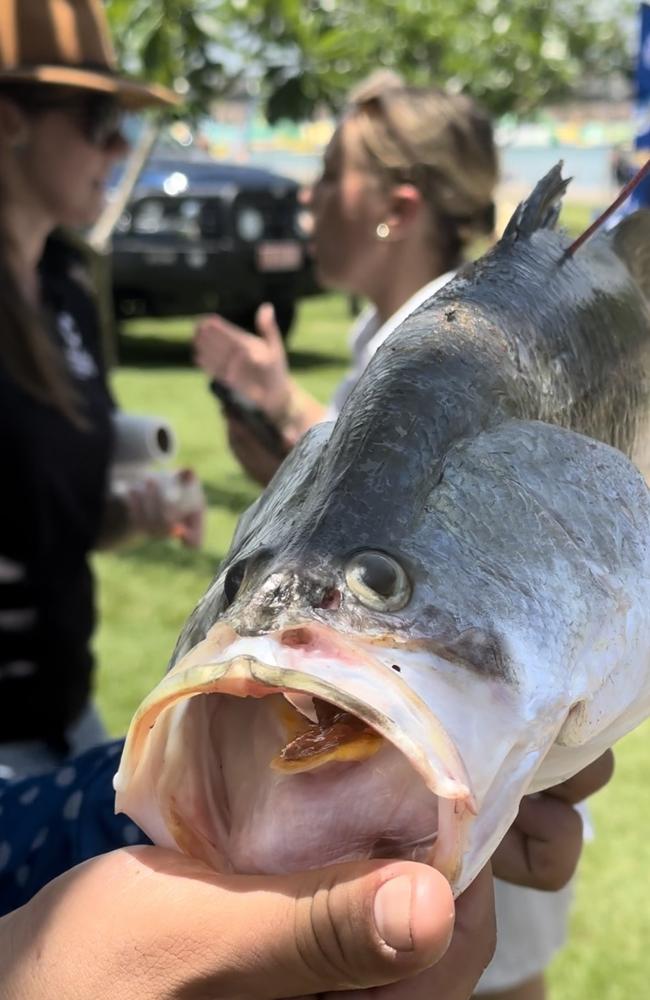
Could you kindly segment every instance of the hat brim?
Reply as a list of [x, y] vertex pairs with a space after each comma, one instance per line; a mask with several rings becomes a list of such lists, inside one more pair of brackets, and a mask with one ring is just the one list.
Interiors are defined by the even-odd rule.
[[181, 98], [169, 89], [157, 84], [145, 84], [107, 72], [106, 73], [67, 66], [39, 66], [20, 68], [13, 70], [0, 70], [0, 82], [31, 82], [49, 85], [72, 87], [113, 95], [121, 106], [129, 110], [139, 110], [147, 107], [178, 106], [181, 102]]

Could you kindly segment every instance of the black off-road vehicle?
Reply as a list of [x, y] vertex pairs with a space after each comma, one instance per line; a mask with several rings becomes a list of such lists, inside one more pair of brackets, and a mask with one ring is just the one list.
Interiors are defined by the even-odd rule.
[[205, 155], [186, 157], [154, 156], [147, 164], [113, 235], [113, 285], [117, 317], [193, 315], [215, 310], [250, 330], [257, 305], [266, 300], [273, 303], [283, 333], [290, 328], [297, 299], [316, 290], [308, 253], [308, 237], [305, 212], [298, 202], [298, 183], [264, 169], [218, 162]]

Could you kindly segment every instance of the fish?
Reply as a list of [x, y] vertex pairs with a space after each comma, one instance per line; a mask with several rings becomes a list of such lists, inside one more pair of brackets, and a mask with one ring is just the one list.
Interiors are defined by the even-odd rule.
[[158, 844], [175, 847], [225, 873], [283, 873], [365, 858], [407, 858], [436, 866], [459, 895], [480, 871], [517, 815], [520, 800], [573, 776], [650, 714], [650, 495], [647, 487], [650, 395], [650, 213], [639, 212], [571, 254], [568, 236], [555, 227], [567, 183], [558, 164], [517, 209], [498, 243], [407, 318], [376, 353], [336, 421], [317, 425], [303, 437], [259, 499], [241, 516], [230, 550], [180, 635], [168, 672], [138, 708], [129, 729], [115, 782], [117, 811], [125, 812]]

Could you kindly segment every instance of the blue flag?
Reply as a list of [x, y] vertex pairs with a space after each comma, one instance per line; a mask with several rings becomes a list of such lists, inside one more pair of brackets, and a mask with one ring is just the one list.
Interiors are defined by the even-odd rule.
[[[638, 152], [629, 158], [621, 153], [615, 162], [617, 183], [622, 186], [633, 178], [637, 170], [648, 157], [648, 153], [643, 151], [650, 150], [650, 3], [641, 2], [639, 10], [639, 40], [636, 75], [635, 133], [634, 146]], [[647, 175], [635, 188], [625, 201], [605, 223], [605, 229], [612, 229], [626, 216], [640, 208], [650, 208], [650, 175]]]
[[650, 5], [646, 3], [640, 3], [640, 29], [636, 79], [637, 87], [637, 125], [635, 143], [637, 149], [650, 148]]
[[640, 3], [640, 30], [637, 69], [637, 99], [640, 103], [650, 101], [650, 5], [646, 3]]

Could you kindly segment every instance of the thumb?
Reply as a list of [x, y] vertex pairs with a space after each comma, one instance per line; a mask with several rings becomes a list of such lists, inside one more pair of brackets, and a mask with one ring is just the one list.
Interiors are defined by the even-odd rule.
[[255, 325], [257, 333], [271, 346], [279, 348], [284, 352], [284, 345], [281, 332], [277, 323], [274, 308], [271, 303], [263, 303], [258, 307], [255, 317]]
[[342, 989], [364, 989], [393, 982], [414, 975], [438, 961], [447, 949], [453, 929], [454, 907], [450, 886], [441, 874], [429, 867], [413, 863], [368, 863], [347, 865], [287, 878], [285, 891], [291, 901], [290, 925], [285, 924], [287, 952], [295, 957], [291, 977], [279, 992], [280, 996], [295, 995], [298, 985], [302, 995]]
[[449, 885], [441, 874], [426, 866], [408, 862], [392, 863], [371, 862], [283, 876], [263, 877], [255, 876], [217, 877], [211, 903], [215, 918], [202, 924], [210, 927], [210, 940], [205, 943], [206, 955], [218, 940], [222, 964], [211, 984], [215, 996], [270, 998], [308, 995], [344, 989], [365, 989], [410, 977], [437, 962], [450, 944], [455, 910]]
[[[280, 876], [223, 876], [184, 856], [157, 848], [137, 848], [129, 852], [130, 883], [137, 872], [137, 893], [120, 893], [121, 906], [140, 939], [138, 952], [147, 956], [146, 975], [150, 987], [159, 973], [168, 982], [187, 975], [188, 995], [251, 998], [258, 1000], [364, 988], [391, 983], [413, 975], [437, 962], [449, 945], [454, 923], [454, 905], [449, 885], [440, 872], [413, 862], [367, 862]], [[169, 968], [169, 941], [174, 941], [172, 956], [179, 968]], [[124, 933], [124, 918], [118, 922]]]

